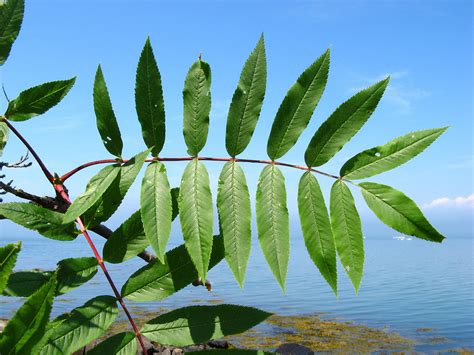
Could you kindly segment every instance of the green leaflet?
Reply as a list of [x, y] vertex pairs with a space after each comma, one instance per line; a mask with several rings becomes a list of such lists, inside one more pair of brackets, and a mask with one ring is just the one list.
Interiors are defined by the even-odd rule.
[[36, 116], [44, 113], [60, 102], [73, 86], [76, 78], [72, 78], [68, 80], [48, 82], [41, 85], [30, 88], [20, 93], [20, 95], [9, 103], [5, 116], [12, 121], [24, 121]]
[[227, 119], [226, 136], [226, 148], [228, 153], [233, 157], [243, 152], [249, 143], [255, 129], [261, 110], [265, 93], [267, 72], [264, 40], [263, 33], [256, 46], [248, 58], [242, 70], [238, 84], [232, 98]]
[[322, 125], [318, 129], [311, 140], [305, 153], [305, 158], [306, 164], [310, 167], [319, 166], [324, 164], [330, 160], [360, 129], [367, 121], [377, 106], [389, 82], [389, 77], [361, 91], [340, 105]]
[[96, 72], [93, 91], [94, 110], [96, 115], [96, 121], [98, 130], [105, 148], [112, 154], [120, 158], [122, 154], [123, 144], [119, 127], [114, 113], [109, 94], [103, 74], [100, 64]]
[[354, 286], [356, 293], [358, 292], [363, 272], [364, 256], [364, 252], [363, 237], [360, 218], [355, 205], [353, 197], [349, 189], [344, 182], [338, 180], [332, 185], [330, 200], [330, 211], [333, 234], [334, 235], [336, 247], [339, 257], [344, 268]]
[[250, 253], [251, 245], [251, 209], [249, 193], [244, 173], [241, 167], [236, 162], [232, 161], [225, 164], [220, 175], [219, 179], [217, 199], [217, 206], [219, 214], [219, 222], [224, 240], [226, 260], [240, 286], [243, 287], [246, 269]]
[[108, 239], [103, 248], [103, 257], [105, 261], [112, 263], [120, 263], [136, 256], [149, 246], [149, 240], [146, 238], [141, 217], [140, 211], [137, 211], [117, 228]]
[[147, 168], [142, 183], [140, 197], [140, 210], [145, 234], [158, 258], [163, 263], [167, 243], [170, 235], [172, 218], [172, 204], [170, 188], [164, 164], [154, 160]]
[[311, 258], [336, 295], [337, 295], [337, 277], [336, 254], [335, 244], [328, 212], [325, 203], [323, 195], [316, 177], [309, 172], [305, 172], [302, 176], [299, 183], [298, 196], [298, 206], [304, 240], [307, 249]]
[[83, 217], [85, 223], [88, 227], [95, 226], [109, 219], [116, 211], [122, 202], [129, 189], [135, 180], [143, 165], [146, 158], [150, 151], [149, 149], [137, 154], [124, 164], [120, 166], [114, 166], [115, 169], [119, 170], [118, 175], [110, 186], [106, 190], [96, 203], [90, 208], [87, 211]]
[[13, 272], [10, 276], [7, 283], [6, 287], [3, 292], [2, 296], [25, 297], [29, 297], [41, 287], [49, 281], [54, 272], [50, 271], [39, 271], [33, 270], [31, 271], [23, 271]]
[[13, 202], [11, 203], [4, 203], [0, 204], [0, 215], [26, 228], [37, 231], [40, 234], [48, 238], [57, 240], [66, 241], [75, 240], [77, 233], [74, 223], [69, 223], [63, 224], [63, 214], [46, 209], [34, 204]]
[[113, 355], [129, 355], [137, 353], [137, 343], [136, 338], [134, 333], [130, 332], [123, 332], [112, 336], [103, 341], [87, 352], [88, 355], [102, 355], [106, 354]]
[[64, 216], [63, 223], [70, 223], [87, 211], [102, 197], [107, 190], [114, 182], [121, 170], [116, 166], [107, 166], [94, 175], [87, 184], [85, 192], [78, 196], [74, 202], [70, 206]]
[[23, 19], [24, 11], [24, 0], [8, 0], [0, 5], [0, 65], [3, 65], [8, 57], [11, 50], [12, 45], [16, 39], [19, 33]]
[[93, 257], [82, 257], [80, 258], [70, 258], [61, 260], [58, 264], [58, 269], [57, 273], [58, 275], [57, 296], [68, 292], [87, 282], [94, 277], [98, 270], [98, 261]]
[[284, 176], [278, 168], [274, 165], [268, 165], [263, 170], [260, 175], [257, 188], [256, 201], [256, 217], [259, 242], [264, 255], [274, 275], [284, 292], [285, 289], [285, 283], [288, 265], [290, 245], [289, 234], [289, 217], [286, 202], [286, 193]]
[[4, 291], [10, 276], [12, 270], [13, 270], [17, 257], [17, 256], [21, 249], [21, 242], [19, 242], [14, 244], [10, 244], [0, 247], [0, 295]]
[[27, 299], [25, 303], [19, 308], [7, 324], [0, 338], [0, 353], [4, 355], [13, 354], [36, 354], [44, 343], [43, 337], [52, 307], [56, 286], [56, 276], [53, 274], [49, 281]]
[[415, 236], [419, 238], [434, 242], [441, 242], [445, 238], [430, 224], [414, 201], [401, 192], [389, 186], [368, 182], [359, 184], [362, 194], [368, 206], [377, 216], [385, 224], [398, 231], [405, 234]]
[[58, 325], [50, 327], [46, 345], [42, 348], [39, 354], [43, 355], [50, 354], [69, 354], [81, 348], [100, 336], [106, 331], [116, 318], [118, 311], [115, 298], [111, 296], [99, 296], [90, 300], [80, 307], [76, 308], [69, 313], [63, 315], [51, 322], [51, 324], [58, 323]]
[[416, 131], [397, 138], [383, 145], [366, 150], [354, 156], [344, 164], [340, 171], [340, 175], [348, 179], [360, 179], [369, 177], [392, 169], [405, 163], [419, 154], [438, 138], [442, 134], [446, 131], [448, 127]]
[[267, 153], [272, 160], [278, 159], [284, 155], [294, 146], [301, 134], [307, 126], [320, 99], [325, 88], [328, 76], [330, 56], [330, 51], [329, 49], [307, 68], [289, 90], [278, 110], [271, 130], [267, 145]]
[[208, 173], [204, 165], [197, 159], [193, 159], [187, 166], [183, 174], [180, 187], [179, 204], [181, 228], [185, 242], [186, 248], [196, 268], [201, 279], [205, 281], [207, 272], [212, 248], [213, 222], [213, 206]]
[[6, 123], [2, 122], [0, 122], [0, 157], [1, 157], [3, 153], [3, 149], [4, 149], [7, 143], [9, 134], [9, 131], [7, 126]]
[[135, 96], [136, 109], [139, 121], [141, 125], [143, 138], [147, 147], [151, 148], [153, 156], [158, 156], [164, 144], [165, 138], [165, 113], [161, 76], [154, 56], [153, 51], [149, 38], [147, 38], [138, 63], [136, 75]]
[[[162, 265], [158, 260], [150, 263], [135, 272], [126, 282], [121, 291], [122, 296], [134, 301], [154, 301], [161, 300], [175, 293], [190, 284], [199, 277], [194, 265], [184, 245], [182, 245], [166, 253], [165, 261]], [[216, 236], [213, 241], [212, 250], [209, 266], [210, 269], [219, 263], [224, 257], [224, 246], [222, 237]]]
[[57, 285], [55, 295], [62, 295], [82, 285], [94, 277], [97, 272], [98, 264], [94, 257], [83, 257], [81, 258], [72, 258], [61, 260], [58, 264], [58, 268], [56, 273], [52, 271], [39, 271], [35, 270], [29, 271], [21, 271], [12, 273], [8, 281], [7, 286], [2, 294], [6, 296], [25, 297], [29, 297], [41, 287], [49, 281], [53, 274], [57, 280]]
[[144, 324], [140, 330], [142, 334], [151, 340], [161, 344], [171, 344], [177, 346], [183, 346], [206, 342], [210, 340], [233, 334], [241, 333], [253, 327], [268, 318], [271, 314], [260, 310], [256, 308], [224, 304], [226, 305], [208, 306], [193, 306], [177, 309], [153, 319]]
[[199, 60], [193, 63], [187, 74], [183, 91], [184, 109], [184, 115], [183, 132], [189, 155], [193, 156], [197, 156], [204, 146], [207, 140], [209, 121], [209, 116], [211, 105], [211, 96], [210, 92], [211, 78], [211, 73], [210, 66], [204, 61]]

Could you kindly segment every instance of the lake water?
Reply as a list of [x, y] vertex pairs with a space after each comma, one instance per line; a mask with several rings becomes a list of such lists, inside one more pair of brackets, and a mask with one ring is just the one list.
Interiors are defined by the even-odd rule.
[[[396, 240], [386, 236], [365, 239], [366, 253], [365, 272], [358, 297], [354, 293], [353, 289], [342, 269], [339, 270], [339, 298], [335, 297], [308, 256], [299, 233], [293, 233], [286, 294], [282, 294], [259, 250], [258, 243], [254, 242], [244, 289], [239, 288], [227, 266], [224, 262], [210, 271], [209, 277], [213, 285], [213, 292], [208, 292], [202, 287], [189, 287], [163, 301], [133, 305], [148, 310], [162, 308], [174, 308], [198, 302], [214, 302], [221, 301], [257, 307], [284, 315], [310, 314], [324, 311], [329, 317], [352, 321], [372, 327], [385, 328], [420, 342], [414, 350], [426, 352], [458, 348], [474, 349], [474, 288], [473, 239], [449, 238], [442, 245], [416, 240]], [[6, 228], [1, 231], [0, 245], [23, 239], [23, 247], [17, 264], [23, 269], [34, 268], [53, 269], [59, 259], [76, 256], [90, 256], [91, 252], [82, 237], [67, 243], [48, 240], [27, 231], [12, 233]], [[112, 294], [100, 272], [87, 284], [58, 299], [53, 310], [54, 315], [70, 310], [99, 294]], [[119, 265], [109, 265], [110, 272], [120, 287], [133, 272], [145, 263], [138, 258]], [[21, 303], [21, 299], [0, 297], [0, 318], [8, 318]], [[419, 332], [418, 328], [434, 328], [428, 336], [445, 339], [434, 344], [424, 341], [428, 334]], [[182, 242], [173, 236], [169, 247], [174, 247]], [[97, 236], [97, 244], [102, 247], [103, 241]]]

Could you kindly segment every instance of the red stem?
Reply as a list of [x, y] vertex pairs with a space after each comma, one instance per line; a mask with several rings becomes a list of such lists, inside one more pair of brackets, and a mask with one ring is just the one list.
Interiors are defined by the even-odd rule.
[[[147, 353], [143, 340], [139, 331], [121, 296], [114, 283], [103, 261], [101, 256], [89, 235], [80, 217], [78, 217], [76, 221], [79, 226], [81, 231], [92, 250], [112, 289], [117, 299], [122, 307], [136, 335], [144, 354]], [[55, 179], [46, 167], [38, 155], [28, 142], [11, 124], [6, 118], [2, 117], [2, 120], [8, 127], [22, 142], [27, 148], [36, 160], [47, 179], [52, 183], [55, 190], [69, 205], [71, 201], [61, 181], [59, 184], [55, 183]]]
[[[87, 230], [83, 223], [82, 219], [79, 216], [76, 220], [82, 233], [93, 252], [95, 257], [97, 260], [113, 291], [116, 298], [119, 302], [127, 317], [134, 331], [142, 349], [145, 355], [146, 353], [146, 348], [140, 333], [120, 294], [113, 281], [105, 265], [101, 256], [87, 231]], [[65, 190], [64, 186], [61, 182], [60, 184], [54, 184], [54, 188], [63, 199], [70, 204], [71, 202], [69, 196]]]
[[[340, 177], [311, 168], [304, 166], [297, 165], [275, 161], [267, 160], [244, 159], [238, 158], [228, 158], [206, 157], [197, 157], [198, 160], [205, 161], [213, 161], [224, 162], [233, 161], [245, 163], [252, 163], [272, 165], [276, 165], [293, 168], [306, 171], [310, 171], [322, 175], [336, 179], [340, 179]], [[103, 159], [86, 163], [79, 166], [61, 176], [61, 181], [66, 181], [70, 177], [80, 171], [88, 167], [96, 165], [103, 164], [117, 163], [117, 160], [113, 159]], [[196, 158], [194, 157], [186, 157], [166, 158], [162, 158], [150, 158], [145, 160], [146, 162], [157, 161], [167, 162], [188, 161]], [[125, 163], [129, 161], [125, 159], [121, 161]]]
[[44, 174], [51, 183], [53, 183], [53, 176], [46, 167], [38, 155], [28, 142], [11, 124], [6, 118], [2, 117], [2, 120], [8, 127], [20, 140], [23, 143], [33, 156], [39, 165]]

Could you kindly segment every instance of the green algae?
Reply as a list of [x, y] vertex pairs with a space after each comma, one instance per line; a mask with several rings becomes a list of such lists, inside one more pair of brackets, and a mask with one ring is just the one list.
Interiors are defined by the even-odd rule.
[[413, 351], [414, 342], [397, 334], [383, 330], [346, 322], [322, 319], [320, 314], [298, 316], [283, 316], [275, 315], [269, 318], [263, 326], [255, 328], [241, 335], [230, 337], [227, 340], [239, 348], [255, 348], [264, 350], [273, 351], [280, 345], [286, 343], [296, 343], [317, 351], [350, 352], [364, 353], [387, 350], [392, 351]]
[[[272, 352], [280, 345], [286, 343], [296, 343], [317, 351], [348, 352], [367, 353], [377, 351], [388, 351], [392, 353], [396, 351], [409, 352], [413, 351], [414, 341], [403, 337], [386, 329], [377, 329], [345, 321], [323, 318], [323, 314], [311, 314], [313, 315], [289, 316], [273, 315], [260, 325], [242, 334], [225, 338], [234, 348], [243, 349], [257, 349]], [[159, 308], [152, 311], [132, 306], [135, 320], [138, 326], [168, 310]], [[130, 326], [121, 313], [121, 318], [108, 329], [107, 336], [124, 331], [128, 331]]]

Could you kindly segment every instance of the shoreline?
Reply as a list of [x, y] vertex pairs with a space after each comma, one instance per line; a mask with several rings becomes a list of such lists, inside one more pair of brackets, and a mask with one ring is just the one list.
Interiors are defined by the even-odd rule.
[[[384, 352], [418, 353], [417, 347], [444, 344], [454, 345], [443, 350], [434, 350], [433, 353], [440, 354], [456, 354], [469, 355], [474, 354], [474, 349], [456, 347], [449, 339], [435, 335], [435, 328], [417, 328], [416, 333], [424, 335], [419, 339], [414, 339], [402, 336], [386, 327], [380, 328], [368, 326], [345, 320], [337, 319], [326, 313], [314, 313], [305, 315], [282, 315], [274, 314], [261, 324], [246, 332], [238, 335], [228, 336], [206, 345], [189, 346], [182, 349], [177, 347], [148, 345], [164, 353], [180, 354], [184, 351], [188, 352], [206, 349], [223, 348], [249, 350], [259, 350], [267, 352], [292, 353], [304, 354], [314, 352], [345, 353], [349, 352], [362, 353]], [[109, 336], [128, 330], [129, 324], [120, 313], [118, 318], [103, 336], [92, 343], [96, 344]], [[141, 309], [135, 311], [137, 324], [144, 323], [151, 315], [156, 316], [156, 311], [152, 312]], [[0, 319], [0, 332], [2, 331], [7, 321], [6, 319]], [[158, 313], [166, 311], [165, 309], [160, 309]]]

